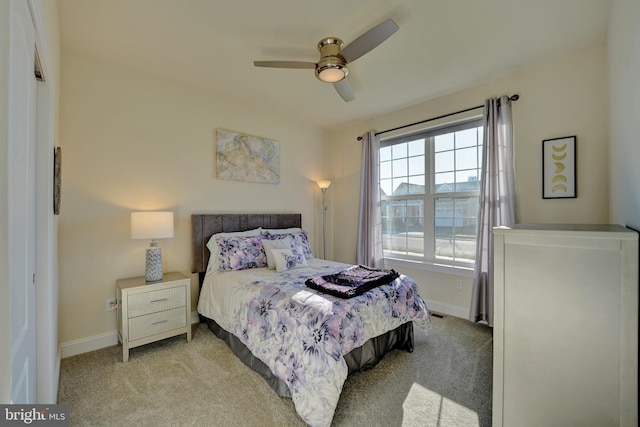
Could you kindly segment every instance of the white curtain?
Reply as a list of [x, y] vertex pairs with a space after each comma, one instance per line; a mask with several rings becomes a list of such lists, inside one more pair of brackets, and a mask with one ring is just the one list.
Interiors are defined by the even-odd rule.
[[362, 155], [360, 201], [356, 255], [356, 263], [375, 268], [384, 268], [382, 240], [381, 214], [379, 180], [379, 152], [380, 142], [374, 131], [370, 131], [362, 136]]
[[516, 222], [515, 197], [515, 182], [511, 106], [511, 102], [507, 96], [499, 98], [486, 99], [484, 109], [484, 133], [480, 203], [478, 217], [478, 232], [470, 317], [473, 322], [483, 321], [493, 326], [494, 311], [493, 266], [493, 228], [499, 226], [510, 226]]

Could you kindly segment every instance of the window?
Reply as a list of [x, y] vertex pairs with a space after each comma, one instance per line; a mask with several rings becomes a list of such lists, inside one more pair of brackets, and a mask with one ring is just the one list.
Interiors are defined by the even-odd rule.
[[381, 142], [379, 170], [381, 197], [383, 245], [385, 258], [396, 258], [455, 266], [472, 267], [475, 256], [482, 153], [483, 126], [481, 118], [446, 126], [414, 134], [391, 138]]

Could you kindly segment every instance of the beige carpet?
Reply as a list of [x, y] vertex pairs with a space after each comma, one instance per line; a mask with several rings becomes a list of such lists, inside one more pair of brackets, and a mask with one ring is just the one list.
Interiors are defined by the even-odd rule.
[[[62, 360], [58, 403], [69, 403], [71, 425], [88, 426], [304, 426], [291, 400], [277, 396], [261, 377], [245, 366], [204, 324], [194, 325], [192, 342], [187, 344], [183, 335], [131, 350], [129, 362], [123, 364], [121, 346], [115, 346], [68, 358]], [[451, 426], [490, 427], [491, 421], [492, 334], [490, 328], [448, 316], [443, 319], [432, 318], [433, 329], [428, 336], [415, 328], [415, 352], [392, 351], [374, 369], [351, 376], [345, 384], [333, 421], [333, 426]]]

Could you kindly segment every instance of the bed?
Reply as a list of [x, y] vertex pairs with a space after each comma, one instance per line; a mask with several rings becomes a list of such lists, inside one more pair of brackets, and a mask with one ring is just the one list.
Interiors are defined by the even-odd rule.
[[[413, 351], [413, 324], [426, 331], [430, 329], [428, 310], [413, 280], [403, 275], [389, 283], [353, 298], [343, 299], [314, 290], [305, 285], [306, 279], [344, 271], [349, 265], [315, 258], [305, 243], [306, 233], [301, 229], [301, 214], [192, 214], [192, 230], [193, 272], [199, 274], [200, 288], [198, 312], [213, 333], [228, 344], [232, 351], [248, 366], [260, 374], [279, 395], [291, 398], [300, 417], [311, 426], [330, 426], [345, 379], [349, 374], [375, 366], [386, 353], [394, 349]], [[250, 257], [249, 261], [235, 259], [226, 252], [216, 253], [216, 240], [223, 249], [227, 243], [234, 247], [240, 242], [252, 249], [265, 251], [259, 244], [268, 240], [293, 243], [289, 249], [270, 251], [269, 262], [276, 253], [297, 254], [299, 264], [276, 265], [274, 270]]]

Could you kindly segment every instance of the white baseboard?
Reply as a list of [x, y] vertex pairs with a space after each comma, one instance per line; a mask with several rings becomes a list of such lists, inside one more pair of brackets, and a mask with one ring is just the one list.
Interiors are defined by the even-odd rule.
[[81, 339], [69, 341], [61, 344], [61, 348], [62, 358], [65, 358], [84, 353], [115, 345], [118, 343], [118, 335], [116, 330], [111, 332], [105, 333]]
[[425, 301], [429, 310], [439, 313], [457, 317], [465, 319], [469, 319], [469, 307], [464, 307], [456, 306], [445, 303], [438, 301], [429, 299], [425, 299]]
[[[118, 343], [118, 335], [117, 330], [110, 332], [101, 334], [81, 339], [69, 341], [61, 344], [60, 347], [61, 358], [65, 358], [80, 354], [119, 344]], [[200, 321], [197, 311], [193, 311], [191, 314], [191, 323], [194, 324], [199, 323]]]
[[195, 324], [200, 323], [200, 320], [199, 315], [197, 311], [192, 311], [191, 314], [191, 324]]

